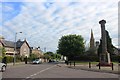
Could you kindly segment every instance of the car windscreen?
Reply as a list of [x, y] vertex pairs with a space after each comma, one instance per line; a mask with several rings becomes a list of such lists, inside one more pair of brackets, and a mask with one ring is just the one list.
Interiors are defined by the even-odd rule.
[[37, 61], [39, 61], [39, 59], [34, 60]]

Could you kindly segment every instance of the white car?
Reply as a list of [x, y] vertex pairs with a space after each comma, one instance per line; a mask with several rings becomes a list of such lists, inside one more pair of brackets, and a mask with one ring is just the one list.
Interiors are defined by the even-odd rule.
[[41, 59], [37, 59], [33, 61], [33, 64], [40, 64], [41, 63]]
[[6, 69], [6, 64], [2, 63], [0, 63], [0, 71], [4, 72]]

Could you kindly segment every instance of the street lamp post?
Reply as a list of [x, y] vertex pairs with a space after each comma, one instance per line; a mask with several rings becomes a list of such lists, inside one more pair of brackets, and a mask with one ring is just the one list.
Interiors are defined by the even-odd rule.
[[[13, 65], [15, 65], [16, 59], [16, 52], [17, 54], [16, 45], [17, 34], [18, 34], [16, 31], [15, 36], [15, 40], [14, 51], [14, 58]], [[18, 32], [21, 33], [23, 32]]]

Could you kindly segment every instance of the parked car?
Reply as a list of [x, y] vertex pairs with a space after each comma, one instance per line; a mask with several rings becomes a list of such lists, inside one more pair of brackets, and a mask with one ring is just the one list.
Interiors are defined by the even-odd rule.
[[54, 62], [56, 61], [54, 59], [50, 59], [49, 62], [49, 63]]
[[36, 59], [31, 63], [35, 64], [39, 64], [42, 63], [42, 60], [40, 59]]
[[2, 63], [0, 63], [0, 71], [4, 72], [6, 69], [6, 64]]

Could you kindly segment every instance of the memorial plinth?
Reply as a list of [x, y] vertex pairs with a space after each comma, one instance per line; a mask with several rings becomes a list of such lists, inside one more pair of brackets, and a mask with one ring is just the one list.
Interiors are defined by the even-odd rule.
[[110, 56], [108, 52], [107, 53], [107, 48], [106, 35], [105, 25], [106, 21], [105, 20], [100, 20], [102, 21], [99, 21], [100, 26], [101, 24], [101, 33], [102, 47], [102, 53], [100, 55], [100, 61], [98, 65], [99, 67], [99, 65], [102, 66], [111, 66]]

